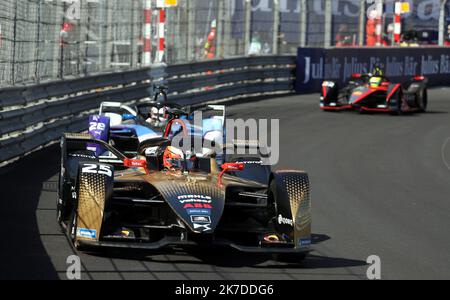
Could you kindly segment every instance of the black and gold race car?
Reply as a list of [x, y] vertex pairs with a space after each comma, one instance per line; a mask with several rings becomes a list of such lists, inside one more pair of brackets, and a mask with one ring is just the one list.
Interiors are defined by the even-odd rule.
[[[298, 171], [272, 171], [270, 167], [264, 166], [258, 158], [231, 156], [219, 162], [214, 154], [201, 158], [171, 146], [167, 138], [158, 138], [146, 143], [145, 149], [141, 149], [138, 157], [130, 159], [108, 144], [87, 134], [65, 134], [61, 140], [62, 158], [57, 209], [59, 222], [68, 236], [77, 248], [88, 249], [100, 247], [154, 250], [177, 246], [184, 247], [219, 246], [230, 247], [243, 252], [283, 254], [302, 257], [310, 251], [311, 241], [311, 207], [308, 174]], [[86, 150], [92, 145], [96, 145], [109, 155], [97, 156], [95, 152]]]

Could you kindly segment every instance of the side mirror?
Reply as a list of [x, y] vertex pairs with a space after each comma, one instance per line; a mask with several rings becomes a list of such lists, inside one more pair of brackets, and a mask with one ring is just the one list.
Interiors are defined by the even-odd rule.
[[128, 168], [143, 168], [146, 172], [148, 175], [149, 173], [147, 166], [147, 162], [146, 160], [132, 159], [128, 159], [128, 158], [124, 160], [124, 166]]
[[243, 163], [226, 163], [222, 165], [222, 170], [226, 172], [233, 171], [240, 171], [244, 170], [245, 166], [245, 164]]

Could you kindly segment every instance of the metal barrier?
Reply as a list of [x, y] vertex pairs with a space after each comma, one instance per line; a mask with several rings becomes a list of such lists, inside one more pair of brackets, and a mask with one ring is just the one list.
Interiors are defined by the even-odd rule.
[[114, 101], [126, 103], [136, 103], [152, 96], [153, 86], [163, 82], [169, 86], [170, 100], [185, 105], [197, 105], [209, 102], [224, 101], [244, 97], [293, 92], [295, 77], [295, 56], [259, 56], [222, 60], [214, 60], [198, 63], [166, 66], [157, 65], [141, 70], [99, 75], [66, 81], [61, 81], [32, 86], [8, 88], [0, 90], [0, 168], [40, 148], [58, 140], [63, 132], [73, 132], [86, 130], [88, 115], [97, 112], [101, 101]]
[[87, 115], [96, 111], [102, 101], [134, 102], [143, 98], [148, 97], [150, 88], [149, 81], [156, 81], [165, 76], [165, 66], [156, 66], [149, 69], [87, 77], [80, 79], [50, 83], [41, 85], [18, 88], [11, 88], [0, 90], [0, 166], [5, 165], [18, 158], [40, 147], [59, 139], [62, 133], [66, 131], [83, 131], [87, 126]]
[[169, 87], [172, 94], [170, 99], [184, 105], [193, 105], [212, 101], [216, 101], [253, 96], [292, 92], [294, 88], [295, 76], [295, 56], [260, 56], [256, 57], [221, 60], [209, 61], [192, 64], [184, 64], [168, 66], [167, 70]]

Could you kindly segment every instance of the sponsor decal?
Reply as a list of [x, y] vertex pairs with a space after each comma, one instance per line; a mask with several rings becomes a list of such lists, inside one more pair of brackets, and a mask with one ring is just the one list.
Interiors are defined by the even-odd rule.
[[189, 199], [187, 200], [181, 200], [180, 202], [181, 204], [190, 203], [207, 203], [209, 204], [213, 202], [210, 200], [205, 200], [193, 199]]
[[209, 231], [211, 230], [211, 224], [199, 224], [195, 223], [193, 224], [194, 226], [194, 230]]
[[92, 239], [96, 239], [97, 237], [97, 231], [92, 229], [78, 228], [77, 233], [77, 237], [84, 238]]
[[312, 243], [310, 238], [306, 238], [308, 239], [300, 239], [299, 242], [299, 246], [302, 247], [307, 247], [311, 245], [311, 243]]
[[193, 223], [204, 224], [211, 224], [211, 218], [208, 216], [191, 216], [191, 220]]
[[244, 164], [247, 165], [262, 165], [262, 161], [260, 160], [258, 161], [245, 161], [239, 162]]
[[69, 154], [70, 157], [75, 157], [89, 159], [96, 159], [96, 157], [95, 156], [82, 154], [78, 154], [74, 153], [76, 154]]
[[209, 215], [207, 216], [211, 215], [211, 210], [209, 209], [187, 209], [188, 216], [189, 215]]
[[186, 204], [184, 205], [184, 209], [211, 209], [213, 208], [212, 205], [208, 204], [198, 203], [194, 203], [192, 204]]
[[212, 199], [210, 196], [198, 195], [181, 195], [183, 196], [178, 196], [178, 200], [179, 200], [181, 204], [192, 203], [205, 203], [210, 204], [212, 203]]
[[293, 221], [294, 220], [290, 219], [284, 217], [280, 214], [278, 217], [278, 223], [281, 225], [288, 225], [293, 226]]
[[[103, 116], [90, 116], [89, 121], [89, 132], [93, 138], [101, 141], [108, 142], [109, 137], [110, 123], [110, 118]], [[88, 144], [87, 149], [96, 153], [97, 156], [100, 156], [105, 150], [100, 145], [96, 144]]]
[[112, 167], [107, 165], [88, 164], [84, 164], [82, 168], [82, 173], [89, 174], [97, 174], [104, 175], [109, 177], [113, 177], [113, 174]]
[[199, 195], [182, 195], [177, 197], [179, 198], [177, 199], [181, 200], [192, 199], [192, 198], [204, 200], [211, 200], [213, 199], [209, 196]]

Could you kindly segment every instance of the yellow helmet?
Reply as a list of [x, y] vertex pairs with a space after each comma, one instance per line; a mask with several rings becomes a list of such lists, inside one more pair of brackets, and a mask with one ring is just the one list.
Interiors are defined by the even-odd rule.
[[381, 85], [382, 81], [382, 77], [371, 77], [369, 81], [369, 83], [370, 87], [375, 88], [379, 87]]

